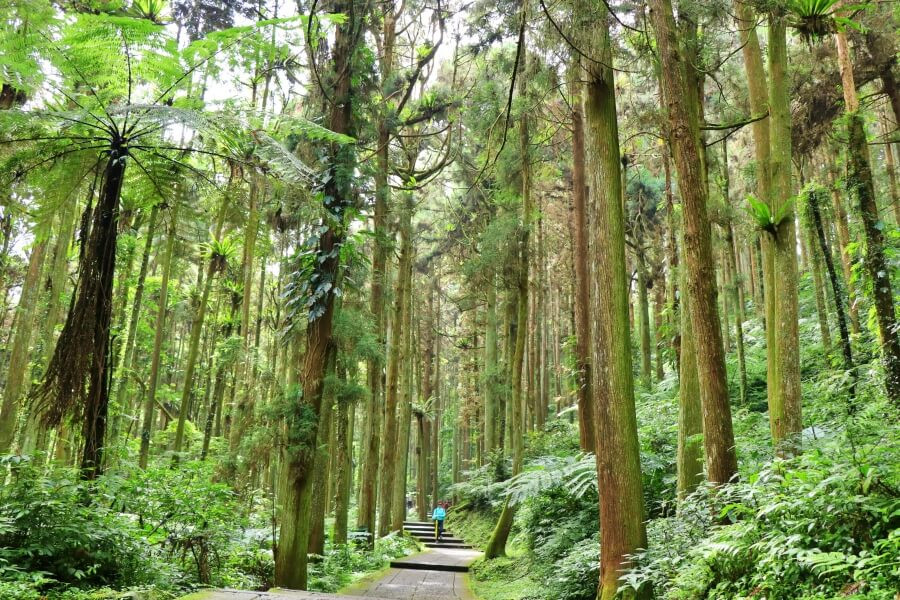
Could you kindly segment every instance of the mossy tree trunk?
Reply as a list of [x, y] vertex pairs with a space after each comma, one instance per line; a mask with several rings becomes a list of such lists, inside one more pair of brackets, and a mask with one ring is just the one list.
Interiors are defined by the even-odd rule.
[[[703, 468], [704, 464], [702, 436], [703, 430], [702, 408], [697, 365], [696, 347], [691, 321], [689, 287], [683, 280], [680, 306], [681, 326], [681, 356], [679, 378], [679, 404], [676, 473], [677, 477], [677, 496], [680, 501], [696, 489], [704, 479]], [[682, 273], [682, 280], [687, 278]]]
[[353, 478], [352, 468], [353, 462], [353, 433], [356, 408], [355, 403], [344, 398], [338, 398], [337, 404], [336, 457], [337, 471], [336, 475], [335, 515], [333, 541], [334, 546], [342, 546], [347, 544], [348, 524], [348, 516], [350, 505], [350, 497]]
[[384, 416], [383, 440], [380, 473], [378, 536], [386, 536], [392, 530], [392, 513], [395, 479], [398, 475], [397, 468], [398, 408], [402, 390], [400, 385], [402, 362], [402, 351], [409, 307], [409, 291], [411, 272], [412, 251], [411, 228], [411, 207], [407, 204], [400, 213], [400, 252], [391, 328], [391, 335], [389, 347]]
[[[328, 148], [330, 176], [323, 187], [323, 209], [326, 213], [327, 230], [321, 234], [316, 245], [314, 272], [320, 282], [329, 282], [333, 286], [311, 308], [305, 334], [305, 350], [299, 366], [301, 397], [293, 400], [285, 426], [290, 442], [282, 448], [281, 465], [282, 519], [275, 560], [275, 585], [295, 589], [306, 589], [308, 576], [308, 538], [315, 444], [318, 432], [327, 359], [333, 343], [332, 332], [336, 295], [334, 291], [340, 268], [340, 248], [344, 242], [349, 211], [355, 200], [352, 177], [356, 166], [356, 152], [354, 146], [333, 144]], [[324, 108], [329, 129], [336, 133], [352, 134], [354, 102], [353, 86], [363, 25], [366, 20], [365, 7], [355, 0], [335, 0], [328, 8], [332, 12], [345, 14], [344, 22], [335, 25], [329, 67], [320, 70], [330, 84], [331, 99]]]
[[154, 328], [154, 340], [151, 358], [151, 365], [141, 425], [141, 439], [139, 455], [139, 467], [146, 470], [148, 463], [151, 433], [152, 434], [155, 411], [156, 394], [159, 380], [159, 369], [166, 326], [166, 319], [168, 307], [168, 288], [174, 256], [174, 250], [177, 237], [177, 209], [172, 210], [165, 252], [162, 264], [162, 270], [157, 312]]
[[848, 135], [847, 159], [848, 177], [848, 189], [855, 198], [862, 223], [865, 240], [863, 263], [872, 284], [872, 294], [878, 326], [885, 372], [885, 386], [888, 397], [895, 405], [900, 403], [900, 334], [897, 330], [894, 298], [890, 275], [891, 271], [885, 256], [884, 225], [880, 218], [877, 204], [864, 123], [859, 111], [859, 102], [854, 81], [850, 52], [845, 34], [839, 31], [836, 35], [838, 57], [844, 93]]
[[25, 378], [28, 371], [28, 365], [34, 321], [40, 289], [41, 278], [48, 242], [47, 238], [40, 238], [32, 245], [27, 268], [17, 309], [15, 332], [10, 350], [6, 381], [0, 413], [0, 452], [6, 452], [12, 449], [19, 419], [20, 397], [25, 387]]
[[[213, 253], [209, 257], [200, 297], [196, 305], [189, 336], [188, 353], [186, 359], [182, 393], [173, 445], [174, 459], [176, 460], [183, 447], [185, 426], [193, 397], [193, 378], [199, 356], [200, 342], [205, 320], [209, 298], [217, 274], [225, 268], [223, 262], [225, 258]], [[217, 215], [213, 236], [213, 240], [220, 240], [223, 234], [225, 213], [228, 204], [227, 198], [223, 198]]]
[[[751, 4], [745, 0], [733, 0], [738, 29], [741, 33], [742, 53], [747, 80], [750, 109], [753, 115], [758, 116], [769, 113], [768, 83], [756, 28], [757, 16]], [[774, 245], [768, 236], [760, 235], [759, 251], [753, 255], [760, 259], [756, 274], [761, 275], [757, 287], [761, 291], [766, 336], [767, 358], [767, 380], [774, 383], [777, 372], [777, 360], [775, 332], [776, 311], [773, 293], [775, 286]], [[762, 201], [771, 206], [772, 200], [771, 145], [771, 113], [769, 118], [756, 121], [751, 126], [757, 170], [757, 194]], [[770, 405], [773, 388], [771, 383], [767, 389]]]
[[391, 518], [391, 530], [396, 531], [402, 530], [406, 514], [406, 493], [411, 425], [411, 413], [414, 383], [412, 370], [413, 360], [412, 350], [413, 330], [412, 279], [414, 256], [412, 221], [412, 215], [414, 208], [412, 192], [405, 194], [402, 222], [404, 229], [401, 247], [401, 267], [403, 271], [399, 275], [405, 279], [405, 285], [402, 291], [405, 295], [402, 328], [399, 342], [401, 346], [399, 361], [402, 372], [400, 376], [400, 388], [398, 392], [398, 417], [397, 436], [395, 445], [397, 449], [394, 486], [391, 492], [393, 496]]
[[336, 396], [335, 366], [337, 353], [336, 348], [332, 345], [329, 355], [325, 372], [325, 380], [314, 462], [313, 473], [313, 497], [311, 505], [309, 532], [308, 554], [324, 555], [325, 541], [325, 524], [326, 502], [332, 449], [329, 443]]
[[[516, 327], [515, 346], [511, 356], [510, 372], [512, 393], [510, 400], [510, 435], [508, 451], [511, 451], [513, 476], [521, 471], [524, 452], [524, 426], [525, 392], [523, 388], [523, 371], [526, 346], [529, 300], [529, 241], [534, 207], [532, 193], [531, 152], [528, 114], [524, 111], [518, 116], [519, 150], [521, 158], [521, 183], [522, 217], [518, 238], [518, 255], [516, 279]], [[516, 508], [506, 500], [485, 551], [485, 560], [505, 556], [506, 546]], [[527, 16], [527, 2], [522, 1], [521, 8], [522, 25], [518, 41], [518, 65], [517, 93], [520, 98], [527, 97], [527, 47], [525, 37], [525, 24]]]
[[775, 331], [775, 346], [768, 349], [770, 355], [774, 353], [776, 362], [775, 376], [769, 375], [769, 413], [773, 444], [779, 454], [790, 454], [799, 450], [799, 435], [802, 428], [799, 345], [797, 240], [793, 207], [789, 204], [793, 197], [791, 147], [791, 124], [786, 26], [786, 16], [772, 10], [769, 14], [769, 42], [768, 51], [769, 83], [771, 198], [770, 203], [772, 214], [784, 214], [783, 220], [776, 226], [776, 233], [770, 236], [774, 249], [774, 273], [770, 296], [775, 308], [774, 320], [770, 325]]
[[569, 77], [572, 89], [572, 175], [573, 181], [572, 200], [573, 254], [575, 288], [574, 293], [576, 389], [578, 404], [580, 444], [583, 451], [594, 452], [596, 447], [596, 420], [592, 392], [592, 380], [590, 354], [591, 344], [589, 312], [590, 295], [589, 250], [587, 227], [587, 198], [585, 172], [585, 154], [583, 100], [583, 93], [581, 81], [580, 55], [572, 53]]

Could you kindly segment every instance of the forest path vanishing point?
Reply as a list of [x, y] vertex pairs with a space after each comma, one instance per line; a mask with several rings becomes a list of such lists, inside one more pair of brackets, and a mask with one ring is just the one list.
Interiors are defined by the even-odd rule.
[[476, 600], [469, 587], [467, 577], [469, 565], [482, 554], [446, 532], [440, 542], [433, 542], [430, 523], [404, 522], [404, 530], [425, 544], [426, 551], [392, 561], [389, 570], [376, 578], [357, 583], [340, 594], [285, 590], [275, 590], [268, 592], [258, 592], [229, 590], [207, 591], [191, 595], [181, 600], [351, 600], [362, 597], [377, 600]]

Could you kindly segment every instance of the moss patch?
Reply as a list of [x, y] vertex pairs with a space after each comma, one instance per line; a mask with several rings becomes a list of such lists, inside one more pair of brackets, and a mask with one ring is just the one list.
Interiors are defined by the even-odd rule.
[[480, 600], [525, 600], [543, 597], [543, 593], [546, 589], [546, 585], [532, 578], [529, 560], [522, 556], [510, 556], [487, 561], [480, 559], [473, 563], [469, 579], [473, 591]]

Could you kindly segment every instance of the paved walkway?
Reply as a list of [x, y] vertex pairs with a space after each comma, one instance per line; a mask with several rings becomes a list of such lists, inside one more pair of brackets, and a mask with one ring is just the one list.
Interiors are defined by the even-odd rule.
[[421, 553], [392, 561], [390, 570], [382, 577], [372, 582], [364, 582], [352, 587], [345, 592], [351, 596], [374, 598], [386, 598], [394, 600], [476, 600], [469, 589], [467, 578], [468, 565], [480, 556], [479, 552], [466, 549], [434, 548]]
[[429, 548], [423, 552], [392, 561], [390, 569], [382, 576], [372, 581], [363, 581], [351, 587], [342, 594], [328, 594], [313, 592], [282, 590], [263, 592], [224, 590], [201, 592], [190, 596], [182, 600], [357, 600], [362, 597], [372, 600], [476, 600], [469, 588], [466, 574], [471, 563], [481, 555], [447, 533], [442, 544], [433, 544], [429, 538], [430, 528], [429, 523], [406, 523], [403, 528], [421, 541], [427, 541]]

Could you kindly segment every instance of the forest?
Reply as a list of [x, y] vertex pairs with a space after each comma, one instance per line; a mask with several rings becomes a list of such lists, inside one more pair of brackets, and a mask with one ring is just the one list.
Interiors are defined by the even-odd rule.
[[[0, 600], [306, 599], [311, 592], [412, 600], [900, 599], [900, 182], [899, 2], [881, 0], [2, 0], [0, 21]], [[461, 555], [449, 568], [409, 565]]]

